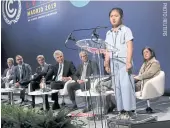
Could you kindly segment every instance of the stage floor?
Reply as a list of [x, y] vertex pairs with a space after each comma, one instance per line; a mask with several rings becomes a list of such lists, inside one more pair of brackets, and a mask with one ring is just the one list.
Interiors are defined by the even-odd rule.
[[[155, 113], [149, 115], [153, 116], [157, 116], [157, 120], [159, 121], [170, 120], [170, 97], [166, 96], [167, 97], [163, 96], [162, 97], [151, 100], [150, 104]], [[147, 101], [137, 100], [137, 115], [141, 113], [145, 112], [145, 108], [147, 107]], [[83, 120], [87, 125], [86, 124], [85, 128], [95, 128], [95, 124], [93, 120], [91, 121], [87, 120], [86, 117], [79, 117], [79, 119]], [[81, 102], [84, 100], [82, 98], [78, 97], [77, 96], [76, 100], [80, 108], [85, 105], [85, 102]], [[40, 106], [41, 108], [42, 99], [41, 97], [37, 97], [36, 99], [36, 103], [37, 105], [36, 107], [38, 110]], [[102, 128], [102, 124], [101, 121], [96, 121], [96, 127], [98, 128]], [[71, 104], [71, 103], [68, 97], [65, 97], [65, 101], [68, 106]], [[112, 113], [113, 114], [107, 114], [107, 117], [110, 118], [115, 117], [116, 115]], [[1, 95], [1, 99], [7, 99], [7, 95]], [[81, 112], [82, 109], [79, 109], [79, 110], [72, 112], [74, 114]], [[14, 98], [15, 100], [19, 100], [19, 96], [17, 95], [15, 95]], [[106, 128], [106, 121], [103, 121], [103, 128]], [[29, 96], [27, 96], [28, 100], [31, 100], [31, 97]], [[51, 100], [51, 97], [49, 97], [49, 102], [53, 102]], [[61, 97], [59, 100], [59, 103], [61, 103]], [[3, 100], [0, 101], [3, 102]], [[119, 126], [120, 128], [122, 127], [120, 126]], [[57, 110], [56, 113], [58, 112]], [[90, 113], [92, 113], [91, 111]]]

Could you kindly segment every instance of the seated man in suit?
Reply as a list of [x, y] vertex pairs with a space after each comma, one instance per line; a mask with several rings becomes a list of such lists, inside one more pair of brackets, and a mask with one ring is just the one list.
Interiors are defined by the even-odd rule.
[[142, 54], [144, 58], [144, 62], [140, 70], [138, 75], [136, 76], [134, 76], [135, 81], [136, 85], [136, 87], [135, 91], [141, 91], [143, 87], [143, 86], [147, 81], [156, 76], [160, 73], [161, 69], [159, 61], [157, 60], [156, 59], [155, 53], [151, 48], [147, 47], [142, 50]]
[[5, 88], [5, 83], [7, 83], [8, 82], [10, 87], [11, 87], [13, 82], [12, 82], [14, 75], [14, 71], [15, 67], [14, 66], [14, 62], [13, 58], [8, 58], [7, 61], [8, 68], [4, 70], [4, 73], [2, 74], [1, 83], [1, 88]]
[[[36, 69], [36, 71], [32, 80], [31, 81], [31, 87], [32, 91], [35, 91], [35, 89], [40, 89], [40, 86], [41, 80], [43, 76], [45, 77], [50, 68], [50, 64], [47, 64], [45, 61], [45, 57], [42, 55], [38, 55], [37, 57], [37, 61], [39, 65]], [[35, 105], [35, 96], [32, 96], [32, 106], [34, 109]], [[46, 108], [49, 109], [49, 105], [47, 101], [47, 97], [48, 99], [47, 94], [45, 98], [47, 103], [45, 104], [47, 105]]]
[[25, 89], [29, 83], [31, 78], [32, 72], [30, 65], [23, 62], [23, 57], [21, 55], [17, 55], [16, 58], [16, 63], [19, 64], [15, 67], [14, 76], [14, 80], [13, 78], [15, 86], [16, 87], [21, 87], [24, 89], [20, 92], [21, 104], [24, 103], [25, 97]]
[[[63, 54], [60, 50], [56, 50], [53, 55], [57, 63], [56, 65], [51, 66], [51, 68], [48, 72], [45, 78], [46, 78], [46, 82], [47, 81], [51, 80], [51, 83], [50, 84], [52, 89], [59, 90], [59, 89], [63, 89], [64, 85], [68, 80], [72, 80], [72, 76], [75, 74], [76, 70], [76, 69], [73, 63], [64, 59], [64, 55]], [[61, 108], [60, 107], [58, 101], [58, 93], [54, 93], [53, 95], [52, 93], [52, 100], [54, 100], [54, 103], [52, 107], [53, 110]], [[53, 77], [54, 75], [54, 79]]]
[[[79, 89], [82, 89], [80, 90], [85, 91], [85, 87], [86, 85], [86, 90], [89, 90], [90, 88], [90, 80], [87, 80], [89, 81], [85, 83], [85, 81], [83, 80], [87, 79], [85, 78], [91, 76], [92, 74], [95, 75], [99, 74], [99, 68], [97, 63], [88, 59], [88, 57], [87, 52], [83, 51], [82, 50], [79, 54], [80, 58], [82, 62], [83, 63], [79, 65], [77, 70], [74, 76], [74, 79], [76, 82], [68, 84], [67, 88], [69, 97], [73, 104], [73, 109], [77, 109], [77, 105], [75, 101], [75, 91]], [[88, 104], [87, 108], [84, 109], [83, 112], [86, 112], [91, 110], [91, 105], [90, 107], [89, 103], [90, 105], [89, 98], [87, 98], [88, 102]]]

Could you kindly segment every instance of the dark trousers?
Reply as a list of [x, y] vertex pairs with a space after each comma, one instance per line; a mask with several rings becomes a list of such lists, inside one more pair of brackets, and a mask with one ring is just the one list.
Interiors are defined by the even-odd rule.
[[[53, 81], [49, 84], [51, 85], [51, 89], [57, 90], [62, 89], [63, 89], [65, 82], [61, 81], [56, 81], [58, 82], [54, 81]], [[56, 101], [54, 102], [58, 104], [58, 93], [53, 93], [52, 96], [52, 100]]]
[[[1, 88], [5, 88], [5, 83], [1, 81]], [[1, 80], [2, 80], [2, 79], [1, 78]]]
[[110, 108], [116, 108], [116, 102], [115, 97], [110, 94], [111, 95], [107, 95], [104, 100], [105, 100], [104, 109], [107, 110]]
[[23, 87], [23, 90], [20, 91], [20, 100], [21, 98], [23, 102], [25, 99], [25, 93], [26, 89], [27, 88]]
[[141, 91], [142, 81], [135, 81], [135, 92]]
[[[89, 90], [90, 89], [90, 84], [86, 84], [86, 85], [85, 84], [81, 84], [81, 85], [78, 83], [77, 82], [71, 83], [67, 86], [68, 94], [69, 95], [71, 101], [75, 101], [75, 92], [76, 90], [81, 89], [82, 91]], [[86, 87], [85, 87], [86, 86]]]
[[[39, 87], [40, 82], [38, 81], [31, 81], [30, 85], [31, 87], [31, 91], [35, 91], [36, 89], [40, 89], [40, 85]], [[32, 96], [32, 101], [35, 105], [35, 96]]]
[[[68, 94], [70, 98], [70, 99], [74, 104], [75, 100], [75, 91], [79, 89], [81, 89], [83, 92], [85, 89], [85, 84], [83, 84], [81, 85], [76, 82], [75, 83], [71, 83], [67, 86]], [[115, 100], [113, 96], [111, 95], [107, 95], [104, 100], [105, 100], [105, 104], [104, 105], [105, 109], [108, 109], [112, 107], [115, 107]], [[87, 99], [88, 104], [92, 104], [90, 102], [89, 96]], [[91, 87], [87, 85], [87, 90], [91, 89], [89, 88]]]
[[22, 100], [23, 102], [25, 99], [25, 94], [26, 88], [27, 88], [29, 83], [27, 82], [23, 83], [22, 84], [20, 83], [22, 90], [20, 92], [20, 97]]

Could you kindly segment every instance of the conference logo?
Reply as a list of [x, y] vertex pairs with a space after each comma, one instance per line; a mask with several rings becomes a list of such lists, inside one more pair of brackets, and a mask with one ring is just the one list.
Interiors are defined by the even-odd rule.
[[2, 14], [5, 21], [8, 25], [11, 25], [13, 22], [14, 24], [17, 23], [20, 17], [21, 13], [21, 1], [19, 0], [5, 0], [1, 2], [2, 6]]

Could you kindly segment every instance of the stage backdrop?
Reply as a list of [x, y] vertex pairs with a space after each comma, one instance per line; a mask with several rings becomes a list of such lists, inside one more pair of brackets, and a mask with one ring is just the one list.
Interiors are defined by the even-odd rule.
[[[53, 57], [53, 52], [58, 49], [63, 51], [66, 59], [73, 61], [76, 66], [80, 63], [78, 55], [78, 51], [69, 49], [65, 47], [65, 41], [69, 33], [75, 29], [86, 28], [90, 28], [98, 26], [110, 26], [109, 17], [109, 11], [114, 7], [121, 7], [124, 12], [124, 16], [123, 20], [124, 24], [131, 28], [134, 36], [134, 72], [137, 73], [142, 64], [143, 60], [141, 52], [143, 47], [148, 46], [154, 49], [156, 53], [156, 57], [160, 62], [162, 70], [165, 71], [166, 77], [166, 91], [170, 91], [170, 56], [169, 58], [170, 52], [170, 11], [170, 2], [118, 2], [112, 1], [108, 2], [80, 1], [82, 2], [68, 1], [63, 2], [55, 1], [26, 1], [22, 2], [19, 0], [13, 1], [9, 1], [1, 2], [2, 12], [1, 18], [2, 44], [2, 72], [6, 66], [6, 59], [9, 57], [14, 57], [18, 54], [22, 55], [24, 59], [24, 62], [29, 63], [34, 71], [37, 65], [36, 56], [40, 54], [44, 55], [47, 63], [55, 64], [55, 61]], [[91, 38], [92, 31], [82, 31], [73, 33], [73, 35], [77, 40], [85, 38]], [[102, 39], [105, 39], [105, 34], [110, 28], [106, 29], [101, 29], [97, 31]], [[72, 40], [67, 42], [68, 47], [75, 48], [75, 44]]]

